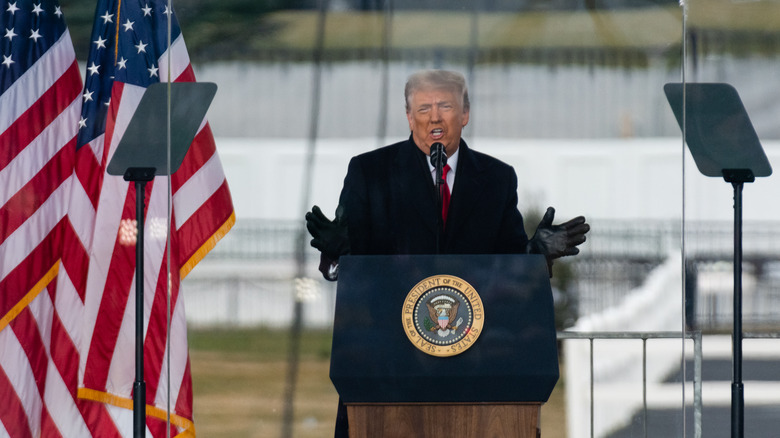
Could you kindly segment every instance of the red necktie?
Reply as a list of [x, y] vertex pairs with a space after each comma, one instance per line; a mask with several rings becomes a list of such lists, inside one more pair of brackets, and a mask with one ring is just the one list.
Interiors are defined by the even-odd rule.
[[447, 181], [447, 174], [451, 169], [449, 165], [445, 165], [443, 169], [442, 176], [443, 182], [440, 187], [441, 192], [442, 206], [442, 216], [443, 224], [446, 225], [446, 222], [450, 200], [450, 190]]

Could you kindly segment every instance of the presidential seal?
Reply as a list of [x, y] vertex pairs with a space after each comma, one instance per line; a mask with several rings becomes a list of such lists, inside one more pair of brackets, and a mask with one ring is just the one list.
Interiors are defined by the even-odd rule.
[[449, 275], [437, 275], [422, 280], [409, 292], [403, 304], [402, 315], [403, 327], [409, 339], [415, 347], [430, 355], [444, 357], [460, 354], [472, 346], [481, 333], [484, 321], [484, 311], [481, 299], [475, 289], [461, 278]]

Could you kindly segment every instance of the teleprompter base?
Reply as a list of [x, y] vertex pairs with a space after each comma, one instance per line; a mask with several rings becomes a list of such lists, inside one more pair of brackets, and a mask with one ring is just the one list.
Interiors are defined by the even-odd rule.
[[459, 403], [436, 404], [420, 403], [409, 404], [397, 403], [388, 404], [347, 404], [350, 438], [450, 438], [454, 437], [463, 438], [539, 438], [541, 434], [540, 427], [540, 413], [541, 403], [479, 403], [475, 404]]

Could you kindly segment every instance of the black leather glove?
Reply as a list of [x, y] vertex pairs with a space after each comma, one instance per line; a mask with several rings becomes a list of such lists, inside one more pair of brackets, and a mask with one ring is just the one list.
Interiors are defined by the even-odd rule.
[[340, 256], [350, 253], [350, 248], [347, 225], [342, 206], [337, 207], [335, 220], [331, 221], [324, 215], [319, 207], [315, 205], [312, 210], [305, 215], [307, 229], [313, 238], [311, 241], [311, 245], [319, 250], [332, 261], [337, 261]]
[[552, 276], [552, 261], [563, 256], [575, 255], [579, 253], [577, 246], [583, 243], [586, 239], [585, 235], [590, 229], [583, 216], [579, 216], [564, 223], [559, 225], [552, 225], [555, 212], [554, 208], [549, 207], [528, 244], [528, 253], [541, 254], [546, 256], [551, 277]]

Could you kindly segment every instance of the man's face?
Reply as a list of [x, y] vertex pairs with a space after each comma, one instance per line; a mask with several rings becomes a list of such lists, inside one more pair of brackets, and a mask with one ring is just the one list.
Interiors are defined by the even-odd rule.
[[461, 97], [447, 90], [432, 89], [430, 90], [420, 90], [410, 95], [410, 105], [407, 115], [413, 139], [417, 145], [426, 155], [430, 155], [430, 146], [438, 141], [444, 145], [448, 156], [452, 155], [458, 148], [462, 130], [467, 125], [470, 113], [462, 108]]

